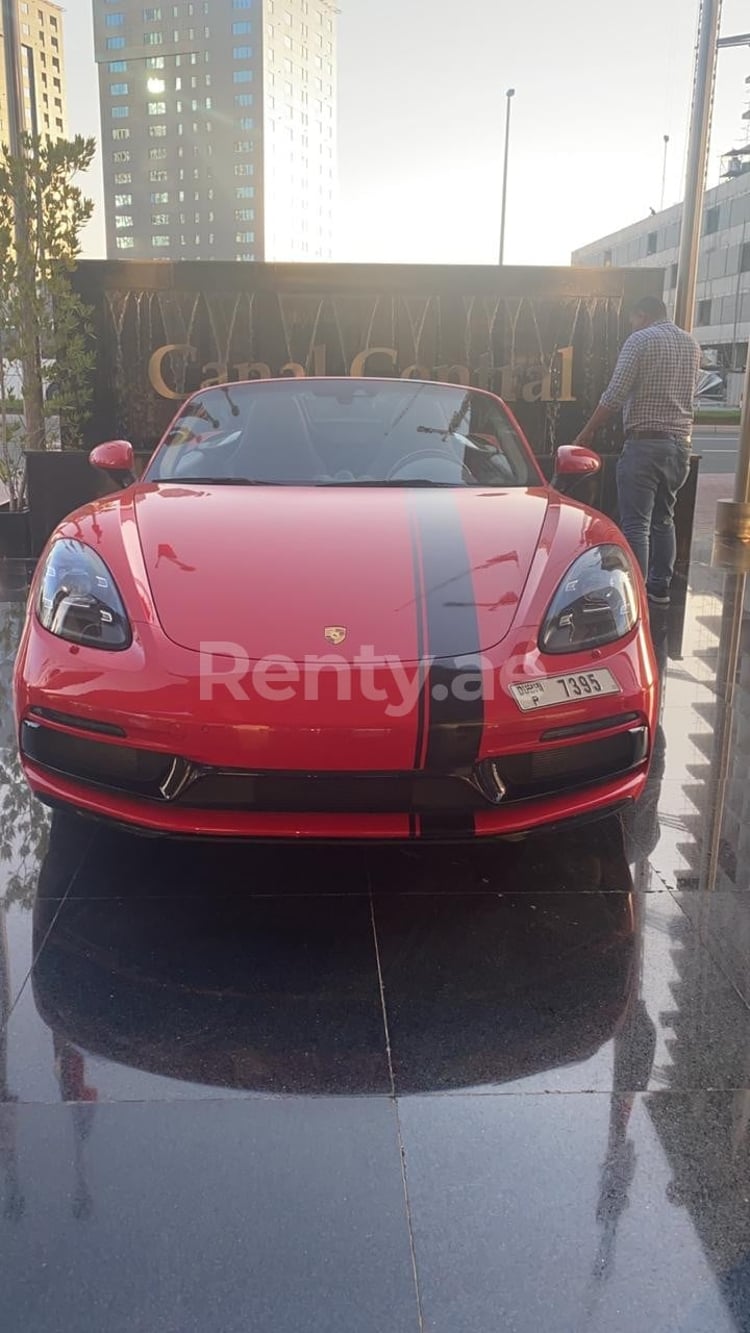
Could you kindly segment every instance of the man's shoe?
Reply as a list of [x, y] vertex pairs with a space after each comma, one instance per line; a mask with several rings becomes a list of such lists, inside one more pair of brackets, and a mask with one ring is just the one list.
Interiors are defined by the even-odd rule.
[[648, 591], [648, 599], [651, 604], [658, 607], [670, 607], [670, 599], [669, 594], [665, 593], [664, 594]]

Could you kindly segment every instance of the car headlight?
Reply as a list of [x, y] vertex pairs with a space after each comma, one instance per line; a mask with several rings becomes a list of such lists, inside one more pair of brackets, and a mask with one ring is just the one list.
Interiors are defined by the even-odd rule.
[[53, 634], [72, 642], [114, 651], [126, 648], [132, 643], [132, 632], [122, 600], [109, 571], [97, 553], [80, 541], [62, 538], [52, 546], [45, 563], [36, 608], [37, 615], [43, 627]]
[[616, 545], [603, 545], [589, 549], [575, 561], [560, 584], [543, 623], [539, 640], [540, 649], [546, 653], [573, 653], [610, 643], [627, 635], [636, 625], [638, 618], [638, 601], [632, 565], [625, 551]]

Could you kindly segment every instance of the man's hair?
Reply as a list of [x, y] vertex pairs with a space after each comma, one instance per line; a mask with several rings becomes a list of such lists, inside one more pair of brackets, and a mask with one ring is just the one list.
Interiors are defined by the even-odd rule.
[[653, 321], [663, 320], [667, 318], [667, 310], [664, 301], [654, 296], [646, 296], [640, 299], [634, 307], [634, 313], [640, 314]]

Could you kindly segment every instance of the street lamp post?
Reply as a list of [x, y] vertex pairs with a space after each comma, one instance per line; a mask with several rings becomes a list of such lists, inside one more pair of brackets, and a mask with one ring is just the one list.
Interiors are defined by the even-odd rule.
[[509, 88], [506, 93], [506, 112], [504, 157], [501, 214], [499, 262], [502, 267], [504, 261], [505, 233], [507, 194], [511, 108], [511, 102], [515, 94], [515, 88]]
[[694, 94], [688, 146], [688, 155], [675, 302], [675, 324], [688, 331], [693, 329], [698, 260], [708, 155], [716, 60], [722, 0], [702, 0], [695, 73]]

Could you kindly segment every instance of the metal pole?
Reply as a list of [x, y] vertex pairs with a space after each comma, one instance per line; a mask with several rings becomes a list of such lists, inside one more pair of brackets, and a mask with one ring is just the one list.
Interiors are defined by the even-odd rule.
[[701, 0], [700, 18], [688, 155], [675, 305], [675, 324], [690, 332], [693, 327], [698, 260], [716, 63], [717, 48], [721, 11], [721, 0]]
[[660, 211], [664, 210], [665, 200], [666, 183], [668, 154], [668, 148], [670, 140], [670, 136], [666, 133], [663, 137], [664, 145], [663, 167], [661, 191]]
[[511, 107], [511, 101], [515, 94], [515, 89], [511, 88], [506, 91], [506, 121], [502, 195], [499, 263], [503, 266], [504, 260], [505, 232], [509, 151]]

